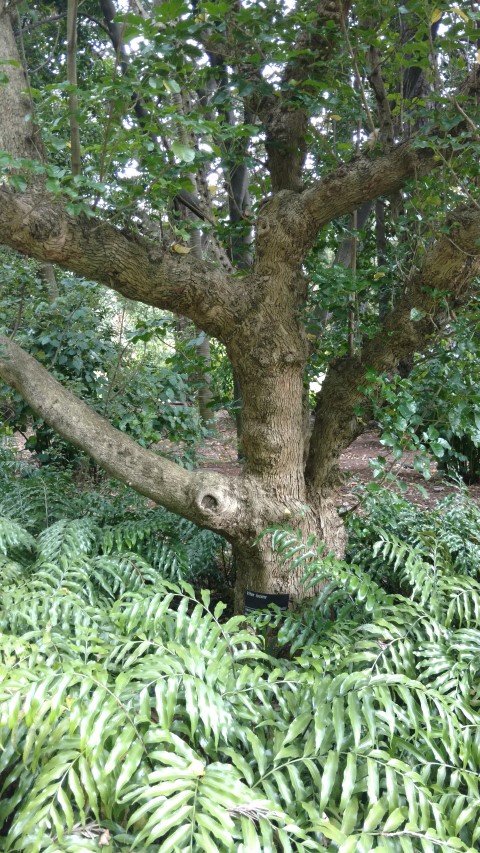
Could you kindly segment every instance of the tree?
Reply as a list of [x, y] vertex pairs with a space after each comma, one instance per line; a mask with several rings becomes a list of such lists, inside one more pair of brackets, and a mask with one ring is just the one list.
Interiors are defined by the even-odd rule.
[[[111, 474], [171, 510], [227, 537], [232, 544], [238, 565], [237, 606], [241, 608], [245, 589], [302, 596], [298, 573], [285, 568], [260, 533], [267, 527], [284, 523], [319, 536], [327, 548], [341, 555], [346, 537], [335, 507], [338, 456], [363, 429], [365, 384], [425, 348], [456, 308], [466, 301], [480, 269], [480, 207], [473, 196], [479, 145], [475, 113], [480, 87], [475, 8], [467, 2], [451, 8], [412, 0], [408, 7], [371, 0], [322, 0], [249, 6], [235, 0], [189, 4], [173, 0], [117, 16], [124, 44], [133, 46], [109, 61], [106, 37], [89, 18], [89, 39], [103, 38], [101, 52], [110, 77], [110, 88], [96, 89], [107, 101], [106, 116], [98, 104], [89, 125], [84, 119], [89, 109], [75, 108], [81, 134], [103, 137], [84, 148], [85, 173], [76, 180], [51, 155], [46, 167], [36, 163], [41, 149], [32, 119], [12, 26], [23, 29], [14, 8], [1, 0], [0, 45], [4, 82], [0, 90], [0, 148], [8, 152], [0, 195], [0, 242], [24, 254], [63, 267], [130, 298], [185, 317], [225, 345], [241, 392], [244, 473], [235, 480], [215, 472], [190, 472], [136, 445], [62, 387], [9, 337], [1, 337], [0, 373], [55, 430], [88, 453]], [[340, 301], [346, 298], [322, 235], [345, 234], [345, 219], [374, 199], [384, 200], [377, 208], [378, 258], [372, 262], [367, 233], [367, 271], [362, 272], [364, 293], [355, 297], [361, 262], [352, 248], [350, 262], [348, 347], [335, 353], [316, 399], [312, 430], [305, 404], [305, 370], [316, 346], [308, 329], [312, 295], [321, 307], [322, 296], [306, 274], [315, 269]], [[204, 231], [203, 252], [179, 251], [161, 236], [168, 197], [187, 204]], [[213, 169], [224, 175], [231, 217], [220, 196], [216, 211], [198, 188]], [[102, 121], [125, 139], [135, 126], [135, 147], [121, 149]], [[181, 90], [190, 107], [180, 113], [166, 97]], [[65, 49], [51, 59], [57, 77], [65, 64]], [[379, 297], [376, 280], [389, 279], [389, 298]], [[374, 322], [364, 331], [361, 316], [373, 307]], [[191, 132], [191, 145], [175, 132], [175, 123]], [[255, 220], [247, 208], [249, 191], [257, 205]], [[139, 178], [120, 174], [133, 161]], [[105, 153], [110, 144], [111, 174], [106, 173]], [[83, 47], [78, 60], [92, 61]], [[45, 124], [40, 101], [36, 116]], [[395, 256], [398, 275], [391, 275]]]

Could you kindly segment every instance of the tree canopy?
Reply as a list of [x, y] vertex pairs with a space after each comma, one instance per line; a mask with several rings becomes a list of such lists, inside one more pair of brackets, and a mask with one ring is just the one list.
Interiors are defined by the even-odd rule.
[[[286, 570], [258, 534], [268, 525], [286, 522], [318, 536], [339, 555], [346, 539], [334, 506], [338, 454], [360, 433], [368, 415], [367, 386], [427, 348], [471, 295], [480, 269], [480, 210], [476, 195], [478, 180], [479, 11], [474, 4], [355, 2], [344, 0], [248, 3], [231, 0], [220, 2], [97, 3], [24, 6], [0, 2], [0, 153], [3, 178], [0, 188], [0, 242], [14, 251], [99, 283], [126, 297], [185, 318], [224, 345], [240, 391], [243, 476], [232, 479], [215, 472], [190, 472], [133, 442], [60, 384], [14, 341], [9, 328], [1, 338], [0, 375], [60, 434], [92, 455], [107, 471], [164, 506], [229, 538], [237, 554], [239, 607], [245, 589], [299, 593], [297, 574]], [[326, 373], [311, 420], [308, 411], [308, 379], [320, 370]]]

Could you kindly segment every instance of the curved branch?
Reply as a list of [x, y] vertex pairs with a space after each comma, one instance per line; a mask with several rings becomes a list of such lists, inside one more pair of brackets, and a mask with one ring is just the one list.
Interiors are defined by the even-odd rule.
[[117, 429], [53, 378], [46, 369], [9, 338], [0, 335], [0, 376], [20, 394], [37, 414], [68, 441], [88, 453], [97, 463], [114, 477], [152, 500], [198, 524], [221, 533], [227, 533], [231, 539], [242, 530], [241, 521], [245, 526], [246, 489], [243, 483], [216, 472], [192, 472], [139, 446], [133, 440]]
[[210, 262], [183, 255], [120, 230], [97, 218], [73, 217], [67, 214], [61, 202], [43, 193], [29, 192], [17, 194], [5, 187], [0, 187], [0, 242], [39, 260], [55, 263], [80, 275], [106, 285], [128, 298], [187, 316], [203, 329], [223, 341], [227, 340], [235, 326], [233, 313], [242, 298], [238, 288], [222, 269]]
[[[276, 254], [293, 263], [301, 263], [307, 252], [312, 247], [321, 228], [331, 221], [358, 208], [366, 202], [400, 189], [408, 179], [427, 174], [442, 161], [434, 157], [434, 151], [428, 148], [415, 148], [411, 141], [405, 141], [384, 155], [373, 157], [367, 155], [355, 158], [351, 162], [340, 167], [303, 192], [284, 191], [277, 193], [261, 207], [257, 224], [257, 268], [261, 265], [262, 258], [274, 238], [277, 242]], [[280, 228], [282, 233], [280, 245], [275, 232]]]
[[[432, 127], [429, 136], [433, 139], [443, 138], [443, 156], [437, 156], [433, 147], [420, 147], [415, 137], [404, 140], [382, 155], [374, 156], [370, 153], [353, 159], [350, 163], [343, 165], [298, 195], [298, 203], [292, 204], [292, 216], [287, 229], [306, 245], [307, 249], [312, 246], [320, 229], [331, 220], [351, 212], [365, 202], [393, 193], [402, 188], [407, 180], [421, 178], [442, 164], [452, 148], [449, 136], [440, 127]], [[480, 66], [476, 65], [458, 89], [456, 94], [464, 98], [471, 98], [473, 105], [480, 94]], [[475, 138], [475, 132], [468, 117], [456, 126], [454, 136], [463, 133]]]
[[452, 310], [467, 300], [472, 282], [480, 273], [480, 209], [473, 206], [455, 210], [449, 218], [449, 233], [441, 236], [426, 253], [421, 269], [413, 274], [396, 306], [387, 316], [379, 332], [370, 340], [366, 340], [358, 356], [341, 358], [331, 364], [321, 390], [317, 396], [315, 421], [305, 475], [314, 490], [321, 490], [331, 476], [341, 451], [351, 443], [360, 432], [354, 409], [364, 397], [360, 387], [365, 382], [367, 370], [378, 374], [395, 369], [400, 360], [427, 347], [430, 339], [439, 332]]
[[332, 220], [352, 211], [365, 202], [393, 192], [401, 188], [409, 178], [421, 178], [439, 165], [439, 161], [435, 159], [433, 150], [428, 148], [416, 148], [410, 140], [397, 145], [388, 153], [374, 157], [366, 155], [355, 158], [349, 163], [340, 167], [302, 193], [299, 207], [303, 217], [310, 217], [307, 226], [309, 244], [313, 241], [319, 229]]

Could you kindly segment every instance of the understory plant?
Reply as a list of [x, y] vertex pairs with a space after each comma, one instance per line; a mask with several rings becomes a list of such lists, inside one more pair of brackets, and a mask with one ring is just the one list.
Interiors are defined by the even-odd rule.
[[[183, 580], [217, 585], [223, 582], [219, 567], [229, 570], [229, 557], [224, 539], [154, 504], [121, 484], [106, 481], [101, 488], [80, 490], [70, 468], [62, 472], [47, 467], [39, 469], [21, 460], [5, 447], [0, 454], [0, 514], [15, 520], [35, 536], [56, 523], [69, 531], [72, 521], [81, 529], [90, 530], [90, 556], [117, 555], [128, 552], [140, 557], [169, 580]], [[75, 541], [67, 557], [72, 558], [75, 553]]]
[[415, 546], [416, 551], [422, 554], [425, 560], [436, 559], [440, 552], [444, 568], [454, 574], [468, 574], [480, 580], [480, 508], [466, 493], [459, 490], [438, 501], [435, 507], [423, 509], [411, 503], [400, 494], [385, 488], [366, 495], [360, 512], [351, 515], [347, 523], [349, 535], [347, 551], [347, 560], [361, 567], [388, 589], [398, 592], [399, 579], [385, 560], [383, 554], [374, 549], [380, 535], [394, 538], [408, 547]]
[[[36, 536], [12, 518], [0, 520], [2, 603], [0, 622], [0, 834], [1, 850], [50, 853], [206, 851], [210, 853], [310, 850], [355, 851], [474, 851], [480, 837], [479, 633], [480, 583], [469, 575], [454, 575], [440, 552], [435, 560], [385, 534], [375, 547], [409, 595], [388, 594], [362, 567], [332, 559], [292, 532], [274, 532], [273, 547], [288, 564], [305, 567], [305, 585], [324, 586], [314, 605], [296, 613], [223, 618], [223, 605], [211, 606], [208, 593], [196, 594], [188, 584], [172, 584], [136, 553], [97, 554], [91, 545], [96, 533], [88, 520], [58, 520]], [[266, 652], [261, 636], [274, 630], [283, 654], [276, 658]]]

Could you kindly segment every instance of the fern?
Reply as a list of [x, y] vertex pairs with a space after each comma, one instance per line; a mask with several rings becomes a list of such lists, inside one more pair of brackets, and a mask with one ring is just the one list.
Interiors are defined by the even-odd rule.
[[65, 537], [65, 553], [71, 556], [78, 544], [74, 537], [68, 546], [69, 522], [77, 526], [79, 533], [82, 528], [98, 554], [117, 556], [126, 552], [133, 552], [165, 576], [175, 580], [197, 581], [212, 578], [219, 582], [218, 557], [223, 541], [220, 537], [170, 513], [161, 507], [153, 507], [143, 498], [126, 488], [117, 486], [104, 494], [98, 491], [79, 491], [69, 473], [49, 473], [29, 467], [34, 473], [26, 479], [8, 478], [9, 487], [0, 497], [0, 517], [11, 519], [33, 534], [45, 532], [45, 548], [50, 540], [55, 550], [54, 535]]
[[[448, 555], [421, 548], [406, 549], [398, 540], [384, 534], [376, 553], [410, 591], [408, 597], [389, 593], [360, 567], [335, 560], [291, 532], [275, 532], [272, 543], [286, 561], [305, 567], [306, 585], [326, 584], [314, 606], [295, 613], [224, 618], [224, 605], [211, 606], [209, 594], [161, 577], [156, 569], [133, 551], [102, 553], [96, 521], [64, 519], [32, 539], [17, 526], [9, 548], [23, 547], [24, 560], [5, 575], [0, 644], [0, 844], [5, 851], [65, 853], [105, 849], [115, 851], [209, 851], [223, 853], [259, 851], [432, 851], [477, 849], [480, 840], [479, 773], [480, 757], [478, 583], [466, 575], [451, 575]], [[266, 653], [260, 634], [275, 627], [280, 645], [289, 646], [290, 657], [274, 658]]]
[[349, 522], [348, 560], [362, 567], [389, 589], [394, 586], [381, 554], [372, 552], [381, 532], [422, 552], [428, 558], [436, 553], [441, 553], [443, 560], [448, 559], [452, 574], [466, 574], [480, 579], [480, 508], [460, 492], [453, 494], [440, 501], [435, 509], [421, 510], [399, 496], [386, 489], [366, 499], [361, 514], [352, 517]]
[[34, 538], [20, 525], [11, 519], [5, 518], [0, 518], [0, 554], [5, 556], [12, 555], [24, 555], [34, 551], [36, 547]]
[[[239, 624], [239, 618], [220, 624], [222, 605], [210, 612], [208, 593], [197, 601], [190, 586], [183, 589], [161, 580], [151, 568], [138, 583], [139, 574], [109, 566], [107, 558], [88, 557], [83, 550], [78, 561], [66, 564], [65, 547], [69, 525], [59, 525], [49, 542], [56, 544], [57, 563], [36, 562], [23, 590], [30, 631], [20, 624], [18, 646], [3, 638], [0, 693], [1, 790], [0, 821], [7, 850], [94, 850], [101, 837], [111, 839], [115, 850], [177, 849], [176, 844], [198, 844], [200, 849], [258, 849], [260, 836], [274, 849], [274, 834], [297, 832], [287, 814], [253, 789], [242, 777], [242, 755], [234, 749], [232, 762], [221, 752], [230, 742], [243, 743], [238, 708], [250, 723], [254, 707], [249, 697], [238, 699], [238, 676], [250, 667], [260, 688], [271, 666], [255, 638]], [[65, 619], [65, 602], [84, 605], [81, 624]], [[32, 601], [39, 601], [39, 589], [50, 606], [32, 608]], [[265, 709], [271, 705], [272, 685], [261, 703]], [[113, 590], [121, 591], [121, 597], [112, 601]], [[19, 622], [10, 618], [10, 630]], [[85, 618], [90, 611], [98, 618]]]
[[[303, 649], [299, 661], [307, 674], [313, 669], [322, 675], [320, 689], [317, 684], [310, 708], [294, 720], [275, 761], [284, 758], [283, 783], [277, 784], [279, 793], [289, 791], [289, 766], [294, 760], [298, 773], [306, 760], [324, 765], [319, 779], [321, 819], [314, 808], [308, 808], [311, 819], [340, 850], [401, 849], [473, 849], [480, 837], [480, 812], [478, 794], [478, 645], [480, 638], [478, 623], [479, 586], [472, 578], [450, 576], [451, 560], [419, 549], [406, 549], [403, 543], [384, 537], [376, 552], [392, 562], [411, 588], [412, 598], [389, 595], [358, 567], [313, 554], [311, 544], [300, 548], [298, 536], [282, 531], [274, 535], [274, 546], [297, 566], [305, 562], [307, 583], [315, 585], [328, 579], [329, 589], [336, 589], [340, 614], [349, 600], [349, 623], [340, 618], [332, 623], [327, 610], [333, 602], [320, 595], [318, 617], [305, 625], [305, 614], [276, 615], [280, 641], [289, 642], [296, 624], [303, 629]], [[275, 770], [267, 771], [273, 782]]]
[[24, 473], [22, 478], [12, 477], [8, 479], [8, 488], [3, 490], [0, 496], [0, 516], [8, 517], [15, 520], [32, 533], [37, 533], [49, 525], [61, 519], [68, 518], [74, 513], [79, 502], [78, 492], [69, 474], [57, 472], [53, 474], [44, 472], [29, 465], [27, 477]]
[[134, 551], [140, 554], [166, 577], [176, 580], [185, 579], [194, 580], [200, 576], [215, 574], [215, 561], [220, 548], [221, 538], [208, 531], [201, 530], [193, 524], [170, 513], [160, 507], [142, 514], [138, 512], [130, 512], [131, 517], [113, 525], [104, 527], [100, 543], [101, 550], [107, 554], [120, 553], [126, 550]]

